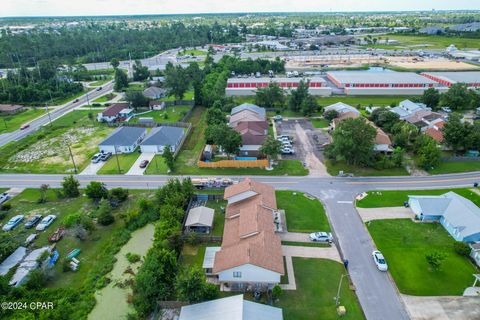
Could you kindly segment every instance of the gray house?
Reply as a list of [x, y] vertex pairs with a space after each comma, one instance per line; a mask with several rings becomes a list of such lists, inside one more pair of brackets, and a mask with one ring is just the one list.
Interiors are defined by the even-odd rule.
[[480, 241], [480, 209], [471, 201], [453, 192], [449, 192], [439, 196], [409, 196], [409, 203], [410, 207], [418, 219], [424, 221], [436, 221], [440, 223], [455, 240], [471, 243]]
[[159, 99], [165, 96], [166, 94], [166, 90], [162, 88], [158, 88], [158, 87], [153, 86], [144, 90], [143, 93], [144, 96], [150, 99]]
[[141, 151], [144, 153], [149, 153], [162, 154], [164, 150], [165, 146], [169, 145], [172, 152], [176, 151], [180, 144], [184, 135], [184, 129], [179, 127], [175, 127], [161, 126], [152, 129], [150, 133], [140, 145]]
[[214, 213], [214, 209], [209, 208], [204, 206], [200, 206], [191, 209], [188, 214], [187, 219], [185, 225], [186, 230], [195, 232], [200, 233], [210, 233], [213, 223]]
[[103, 141], [99, 144], [99, 148], [101, 152], [122, 153], [129, 153], [133, 152], [144, 138], [145, 138], [147, 131], [145, 128], [124, 126], [116, 129]]

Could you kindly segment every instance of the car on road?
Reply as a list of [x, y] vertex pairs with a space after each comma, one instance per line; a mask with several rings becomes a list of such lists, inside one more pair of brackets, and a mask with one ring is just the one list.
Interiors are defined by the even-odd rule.
[[47, 216], [41, 220], [41, 222], [37, 225], [36, 230], [38, 231], [42, 231], [46, 229], [49, 225], [53, 223], [53, 221], [56, 219], [56, 215], [49, 215]]
[[10, 231], [14, 229], [24, 218], [24, 215], [17, 215], [13, 217], [2, 227], [3, 231]]
[[36, 225], [42, 218], [42, 215], [38, 214], [36, 214], [29, 218], [28, 218], [25, 224], [25, 228], [29, 229]]
[[377, 267], [380, 271], [386, 271], [388, 270], [388, 266], [384, 257], [380, 251], [373, 251], [372, 254], [373, 259]]
[[108, 153], [102, 153], [100, 157], [100, 160], [103, 161], [107, 161], [112, 155], [112, 153], [110, 152], [106, 152]]
[[285, 147], [281, 149], [281, 153], [284, 154], [294, 154], [294, 149], [289, 147]]
[[75, 103], [79, 102], [79, 99], [78, 98], [74, 100], [73, 103]]
[[101, 91], [102, 89], [101, 85], [100, 87], [97, 88], [96, 91]]
[[146, 168], [149, 163], [149, 160], [145, 160], [141, 161], [141, 162], [139, 166], [141, 168]]
[[8, 200], [10, 199], [10, 195], [9, 194], [5, 192], [5, 193], [0, 194], [0, 204], [2, 204]]
[[30, 127], [30, 124], [23, 124], [20, 128], [20, 130], [24, 130]]
[[319, 242], [332, 243], [333, 239], [333, 237], [331, 233], [327, 232], [314, 232], [309, 235], [310, 240], [315, 242]]

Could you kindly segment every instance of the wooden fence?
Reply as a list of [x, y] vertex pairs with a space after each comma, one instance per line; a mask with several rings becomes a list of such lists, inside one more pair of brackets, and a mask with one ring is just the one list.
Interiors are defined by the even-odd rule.
[[260, 160], [223, 160], [212, 162], [198, 161], [197, 165], [201, 168], [264, 168], [268, 166], [268, 160], [264, 159]]

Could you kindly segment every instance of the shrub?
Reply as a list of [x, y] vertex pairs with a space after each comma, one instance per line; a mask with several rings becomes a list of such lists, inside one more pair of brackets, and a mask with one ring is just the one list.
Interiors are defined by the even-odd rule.
[[139, 261], [140, 261], [141, 258], [140, 255], [132, 253], [131, 254], [130, 252], [125, 255], [129, 263], [135, 263]]
[[8, 203], [3, 203], [0, 207], [0, 211], [9, 211], [12, 207], [11, 203], [7, 202]]
[[272, 290], [272, 296], [273, 300], [277, 300], [281, 295], [282, 294], [282, 290], [280, 286], [279, 285], [275, 285]]
[[104, 199], [102, 199], [100, 203], [99, 207], [97, 211], [98, 222], [102, 225], [106, 226], [109, 225], [114, 222], [114, 217], [111, 211], [112, 211], [109, 202]]
[[469, 256], [471, 251], [471, 249], [469, 245], [468, 244], [461, 241], [457, 241], [452, 245], [454, 245], [454, 249], [457, 254], [464, 256]]
[[125, 201], [128, 197], [129, 192], [128, 191], [127, 189], [124, 189], [120, 187], [119, 188], [115, 188], [110, 191], [110, 197], [112, 200], [116, 200], [119, 202], [121, 202]]
[[447, 257], [446, 253], [436, 251], [425, 255], [425, 257], [432, 271], [439, 271], [444, 261]]

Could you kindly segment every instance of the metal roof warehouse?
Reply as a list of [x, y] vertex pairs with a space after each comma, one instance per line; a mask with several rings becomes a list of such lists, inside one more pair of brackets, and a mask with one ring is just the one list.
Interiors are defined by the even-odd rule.
[[304, 78], [289, 78], [285, 77], [279, 78], [230, 78], [227, 82], [226, 93], [228, 96], [239, 95], [254, 95], [257, 88], [269, 87], [270, 83], [275, 83], [284, 90], [288, 90], [297, 88], [302, 80], [308, 83], [310, 93], [314, 95], [320, 95], [329, 96], [331, 93], [331, 88], [326, 86], [326, 80], [320, 77]]
[[468, 87], [480, 87], [480, 71], [472, 71], [470, 72], [425, 72], [421, 74], [430, 79], [438, 82], [444, 85], [449, 87], [456, 83], [460, 83], [467, 84]]

